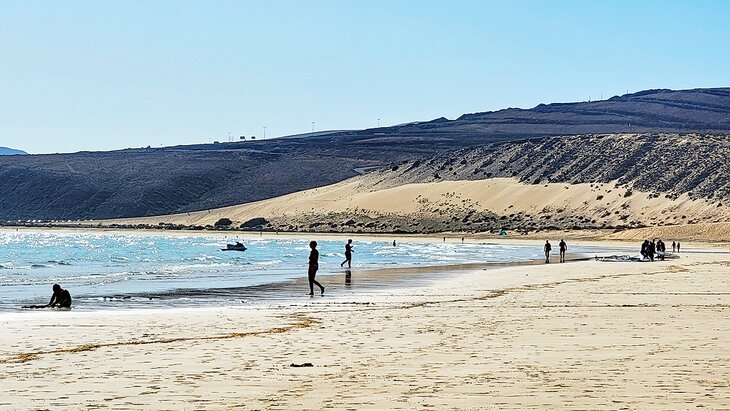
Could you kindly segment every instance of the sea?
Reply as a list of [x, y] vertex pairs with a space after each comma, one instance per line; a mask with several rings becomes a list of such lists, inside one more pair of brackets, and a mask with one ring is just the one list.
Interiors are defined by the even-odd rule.
[[[260, 287], [276, 288], [278, 284], [289, 284], [294, 280], [306, 278], [309, 250], [309, 238], [234, 237], [202, 235], [89, 232], [0, 232], [0, 311], [15, 311], [28, 304], [46, 304], [50, 298], [52, 284], [57, 283], [72, 293], [75, 309], [108, 309], [138, 307], [181, 307], [240, 304], [238, 291]], [[399, 240], [395, 247], [390, 239], [354, 242], [352, 272], [365, 272], [378, 269], [441, 266], [475, 263], [510, 263], [544, 258], [541, 246], [462, 242], [453, 238], [447, 241]], [[318, 240], [320, 253], [320, 276], [341, 275], [345, 238]], [[242, 241], [247, 247], [246, 251], [222, 251], [226, 244]], [[571, 254], [593, 255], [597, 250], [589, 247], [570, 247]], [[249, 292], [247, 298], [258, 294]]]

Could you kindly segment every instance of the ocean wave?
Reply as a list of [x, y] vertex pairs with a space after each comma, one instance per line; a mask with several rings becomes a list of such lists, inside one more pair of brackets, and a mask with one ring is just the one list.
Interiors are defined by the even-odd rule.
[[222, 258], [217, 256], [211, 255], [200, 255], [202, 256], [193, 257], [184, 259], [184, 260], [189, 261], [205, 261], [218, 260], [222, 260]]
[[260, 266], [271, 266], [283, 263], [283, 261], [281, 260], [271, 260], [269, 261], [264, 261], [254, 262], [253, 265]]
[[50, 260], [45, 263], [52, 264], [53, 264], [61, 266], [69, 266], [72, 264], [68, 262], [63, 260]]
[[57, 275], [38, 277], [29, 277], [25, 276], [16, 278], [7, 277], [3, 277], [2, 282], [0, 282], [0, 286], [31, 286], [44, 285], [56, 283], [92, 285], [100, 285], [114, 283], [128, 280], [133, 273], [129, 272], [117, 272], [115, 273], [72, 275]]

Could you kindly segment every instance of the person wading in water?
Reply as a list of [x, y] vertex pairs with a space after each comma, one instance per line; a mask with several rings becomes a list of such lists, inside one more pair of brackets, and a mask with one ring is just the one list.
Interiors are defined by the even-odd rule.
[[346, 260], [341, 263], [341, 267], [343, 267], [346, 262], [348, 264], [348, 268], [351, 268], [352, 252], [353, 252], [352, 248], [352, 240], [348, 238], [348, 242], [345, 246], [345, 259]]

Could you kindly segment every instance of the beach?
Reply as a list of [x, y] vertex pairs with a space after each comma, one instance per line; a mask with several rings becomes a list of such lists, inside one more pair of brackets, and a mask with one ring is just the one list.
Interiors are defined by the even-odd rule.
[[[1, 409], [413, 409], [730, 409], [730, 279], [730, 254], [718, 248], [702, 250], [687, 249], [678, 260], [649, 263], [608, 263], [592, 261], [465, 270], [408, 287], [381, 288], [333, 297], [306, 297], [286, 303], [263, 306], [17, 313], [0, 315]], [[341, 277], [322, 276], [325, 287]]]

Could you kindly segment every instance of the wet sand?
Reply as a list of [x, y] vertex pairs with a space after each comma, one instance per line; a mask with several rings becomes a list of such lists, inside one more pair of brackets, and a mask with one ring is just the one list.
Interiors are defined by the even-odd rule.
[[[730, 409], [730, 254], [685, 252], [680, 260], [650, 263], [608, 263], [585, 261], [568, 264], [524, 265], [485, 270], [468, 269], [407, 288], [363, 289], [350, 295], [315, 297], [270, 307], [252, 306], [188, 309], [18, 313], [0, 315], [0, 409], [324, 409], [484, 409]], [[313, 367], [290, 367], [309, 362]]]
[[[294, 280], [262, 284], [253, 286], [197, 289], [191, 288], [172, 290], [168, 292], [154, 293], [122, 294], [105, 296], [75, 297], [76, 311], [83, 310], [147, 308], [174, 308], [184, 306], [188, 307], [239, 306], [245, 305], [252, 308], [271, 307], [285, 307], [300, 304], [303, 296], [309, 292], [307, 278], [299, 278]], [[405, 267], [374, 269], [341, 268], [332, 270], [323, 270], [317, 276], [317, 280], [326, 287], [327, 298], [358, 298], [368, 293], [395, 293], [401, 290], [416, 287], [425, 287], [437, 281], [456, 276], [466, 272], [520, 266], [543, 265], [542, 259], [506, 263], [468, 263], [437, 266]], [[565, 259], [567, 263], [588, 260], [588, 257], [579, 256]], [[315, 285], [315, 293], [320, 296], [320, 292]]]

